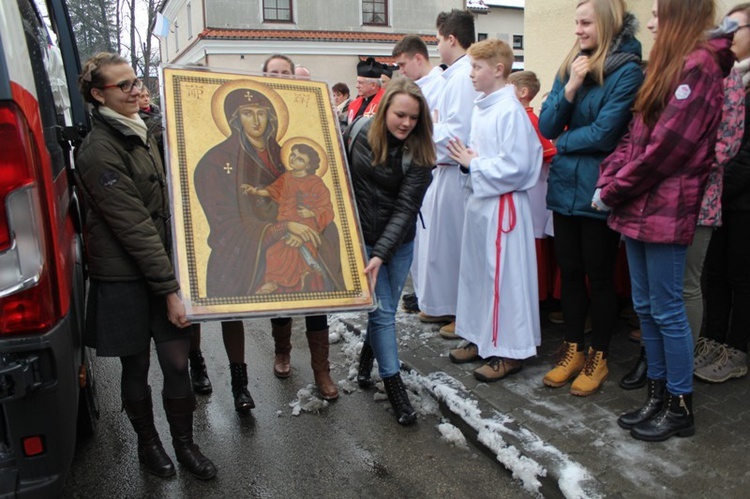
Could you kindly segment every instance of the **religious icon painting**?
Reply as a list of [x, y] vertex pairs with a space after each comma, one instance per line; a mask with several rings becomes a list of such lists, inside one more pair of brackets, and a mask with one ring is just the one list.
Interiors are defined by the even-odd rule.
[[261, 316], [282, 316], [373, 309], [371, 283], [363, 272], [367, 262], [336, 116], [327, 85], [322, 82], [214, 71], [204, 68], [168, 66], [163, 69], [163, 101], [166, 121], [166, 154], [172, 212], [174, 263], [190, 320], [224, 319]]

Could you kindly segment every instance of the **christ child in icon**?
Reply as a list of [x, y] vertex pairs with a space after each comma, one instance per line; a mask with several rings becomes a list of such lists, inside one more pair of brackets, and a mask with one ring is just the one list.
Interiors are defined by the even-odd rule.
[[288, 156], [282, 153], [282, 161], [287, 171], [265, 188], [257, 188], [248, 184], [241, 184], [244, 194], [270, 198], [278, 204], [278, 221], [303, 223], [315, 231], [319, 237], [306, 240], [289, 232], [279, 241], [270, 246], [266, 253], [266, 268], [263, 283], [255, 292], [261, 294], [308, 291], [325, 291], [332, 287], [323, 263], [318, 254], [321, 232], [334, 219], [334, 214], [329, 191], [321, 177], [327, 168], [327, 160], [321, 147], [309, 139], [295, 138], [285, 143], [281, 150], [289, 150]]

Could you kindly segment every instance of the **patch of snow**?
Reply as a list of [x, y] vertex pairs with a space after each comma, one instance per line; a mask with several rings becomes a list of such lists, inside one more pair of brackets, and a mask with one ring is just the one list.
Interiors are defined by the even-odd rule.
[[441, 435], [441, 438], [448, 443], [464, 450], [468, 451], [469, 449], [466, 439], [460, 429], [450, 423], [444, 422], [438, 425], [437, 428]]
[[402, 371], [401, 375], [409, 397], [410, 402], [417, 413], [423, 416], [430, 415], [441, 416], [438, 402], [429, 392], [421, 381], [422, 376], [415, 371]]
[[348, 379], [343, 380], [339, 380], [337, 383], [338, 388], [345, 393], [348, 394], [358, 391], [359, 389], [358, 385], [354, 382]]
[[289, 403], [289, 406], [292, 407], [292, 415], [296, 416], [300, 415], [302, 411], [318, 413], [322, 409], [328, 407], [329, 402], [319, 398], [313, 394], [313, 385], [309, 385], [305, 388], [300, 389], [297, 393], [297, 399]]

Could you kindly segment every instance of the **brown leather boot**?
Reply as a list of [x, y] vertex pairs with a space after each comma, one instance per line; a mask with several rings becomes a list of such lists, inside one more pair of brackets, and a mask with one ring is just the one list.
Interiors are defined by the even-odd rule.
[[329, 331], [327, 327], [326, 329], [318, 331], [307, 331], [306, 333], [310, 350], [312, 367], [316, 384], [322, 398], [326, 400], [332, 401], [337, 399], [339, 395], [338, 390], [334, 382], [330, 376], [329, 351]]
[[292, 322], [291, 320], [285, 325], [281, 326], [277, 325], [272, 322], [272, 335], [274, 339], [274, 364], [273, 368], [275, 376], [279, 378], [288, 378], [291, 374], [290, 355], [292, 347], [291, 342]]

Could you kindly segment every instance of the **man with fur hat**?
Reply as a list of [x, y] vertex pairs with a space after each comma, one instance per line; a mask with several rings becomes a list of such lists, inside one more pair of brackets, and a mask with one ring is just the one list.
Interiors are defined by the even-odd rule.
[[352, 123], [358, 116], [372, 117], [376, 112], [380, 101], [385, 92], [382, 86], [380, 78], [383, 72], [382, 65], [371, 57], [364, 61], [360, 61], [357, 66], [357, 81], [356, 86], [358, 93], [358, 97], [351, 102], [349, 106], [348, 123]]

